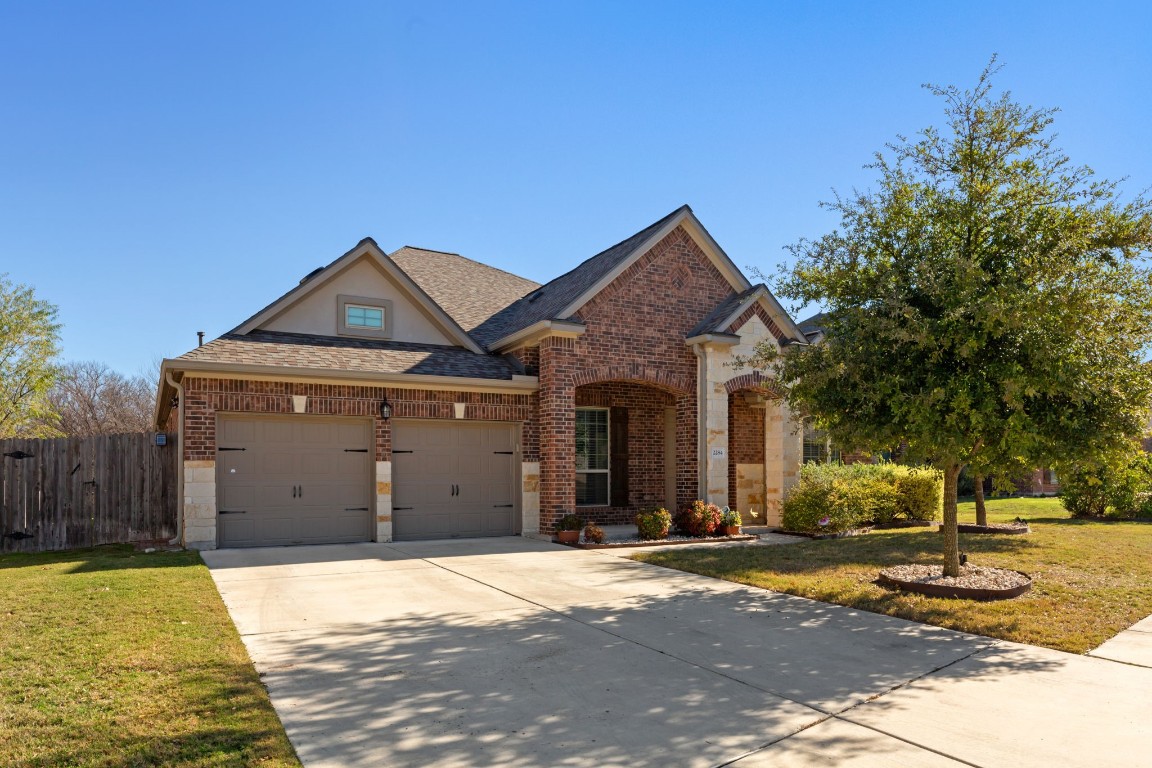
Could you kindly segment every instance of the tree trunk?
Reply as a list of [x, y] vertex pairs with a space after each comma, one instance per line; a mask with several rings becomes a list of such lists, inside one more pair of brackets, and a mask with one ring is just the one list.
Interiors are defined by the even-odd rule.
[[976, 518], [977, 525], [987, 526], [987, 513], [984, 494], [984, 477], [980, 474], [974, 474], [974, 487]]
[[943, 521], [941, 528], [944, 544], [944, 575], [955, 577], [960, 575], [957, 520], [957, 483], [961, 468], [960, 464], [950, 463], [943, 466], [944, 480], [944, 498]]

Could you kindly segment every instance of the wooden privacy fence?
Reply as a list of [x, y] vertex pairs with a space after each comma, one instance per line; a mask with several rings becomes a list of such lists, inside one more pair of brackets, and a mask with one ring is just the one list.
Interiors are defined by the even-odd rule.
[[157, 446], [156, 433], [135, 433], [81, 438], [0, 440], [0, 552], [29, 552], [175, 538], [177, 531], [177, 451], [175, 435], [165, 435], [167, 445]]

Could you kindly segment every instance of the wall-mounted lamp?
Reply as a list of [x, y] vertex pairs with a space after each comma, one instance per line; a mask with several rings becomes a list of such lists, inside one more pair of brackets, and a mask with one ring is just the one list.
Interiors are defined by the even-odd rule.
[[392, 406], [385, 397], [380, 404], [380, 413], [381, 417], [384, 421], [388, 421], [392, 414]]

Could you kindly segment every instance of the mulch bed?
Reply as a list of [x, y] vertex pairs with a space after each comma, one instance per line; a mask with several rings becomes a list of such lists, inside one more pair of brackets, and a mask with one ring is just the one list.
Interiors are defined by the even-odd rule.
[[674, 545], [747, 541], [758, 540], [759, 536], [746, 534], [736, 535], [737, 536], [703, 537], [691, 537], [671, 536], [667, 539], [657, 540], [622, 540], [612, 541], [600, 544], [581, 542], [567, 545], [575, 548], [586, 549], [629, 548]]
[[1030, 533], [1030, 526], [1026, 523], [1002, 523], [1000, 524], [979, 525], [975, 524], [958, 524], [957, 528], [959, 533], [994, 534], [1025, 534]]
[[866, 534], [873, 530], [873, 526], [864, 528], [854, 529], [836, 533], [810, 533], [806, 532], [790, 531], [782, 529], [773, 529], [771, 533], [808, 538], [818, 540], [838, 539], [857, 536]]
[[930, 596], [979, 600], [998, 600], [1014, 598], [1028, 592], [1032, 586], [1032, 576], [1018, 571], [964, 564], [959, 577], [947, 577], [943, 575], [943, 567], [939, 565], [903, 565], [885, 569], [880, 572], [877, 582], [883, 585]]

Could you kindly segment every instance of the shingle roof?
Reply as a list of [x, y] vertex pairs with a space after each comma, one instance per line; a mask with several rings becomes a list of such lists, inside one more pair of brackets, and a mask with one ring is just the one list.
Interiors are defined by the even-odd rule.
[[388, 255], [390, 259], [407, 274], [447, 313], [480, 344], [485, 343], [481, 336], [473, 333], [480, 325], [521, 297], [540, 287], [537, 283], [499, 269], [468, 259], [457, 254], [405, 246]]
[[827, 318], [827, 313], [821, 312], [804, 320], [797, 322], [797, 326], [802, 332], [807, 333], [824, 330], [824, 325]]
[[739, 306], [743, 302], [759, 290], [766, 287], [762, 284], [758, 284], [740, 293], [732, 294], [723, 301], [693, 329], [687, 334], [688, 338], [699, 335], [710, 333], [726, 333], [726, 326], [720, 326]]
[[557, 316], [576, 298], [592, 287], [601, 279], [626, 260], [646, 241], [669, 221], [683, 212], [691, 210], [686, 204], [637, 233], [585, 261], [572, 270], [558, 277], [497, 313], [470, 332], [477, 341], [485, 346], [543, 320], [563, 319]]
[[267, 331], [256, 331], [245, 335], [227, 334], [181, 356], [179, 360], [204, 362], [291, 367], [374, 373], [400, 373], [510, 380], [514, 372], [509, 363], [501, 356], [476, 354], [461, 347], [388, 341], [363, 340]]

